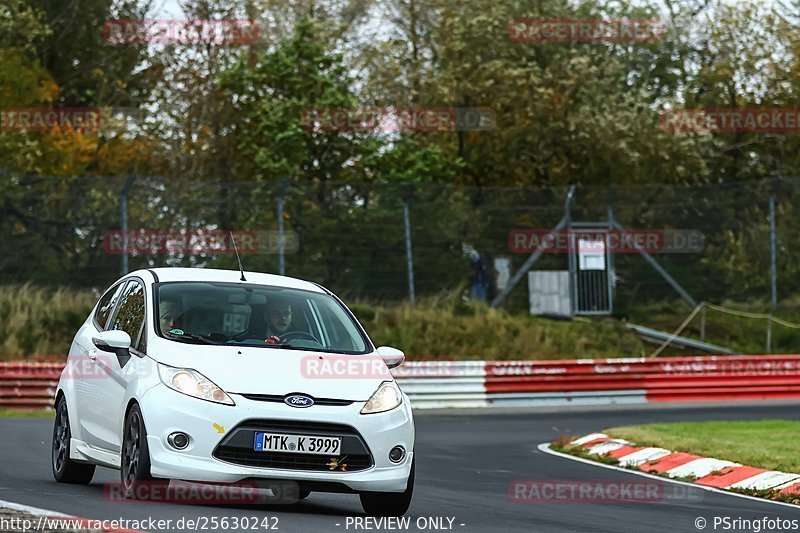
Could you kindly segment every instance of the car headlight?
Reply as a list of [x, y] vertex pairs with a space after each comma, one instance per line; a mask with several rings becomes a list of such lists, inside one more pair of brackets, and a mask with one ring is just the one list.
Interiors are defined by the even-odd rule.
[[168, 387], [178, 392], [197, 398], [220, 404], [231, 405], [235, 405], [234, 401], [228, 396], [228, 394], [200, 373], [192, 369], [170, 367], [162, 364], [158, 364], [158, 371], [161, 381]]
[[393, 381], [387, 381], [382, 383], [376, 391], [361, 410], [361, 414], [369, 414], [385, 412], [393, 409], [399, 406], [402, 402], [402, 394], [397, 384]]

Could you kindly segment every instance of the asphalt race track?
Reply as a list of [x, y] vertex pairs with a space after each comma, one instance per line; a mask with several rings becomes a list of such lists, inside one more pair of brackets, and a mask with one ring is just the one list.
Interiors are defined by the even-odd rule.
[[[713, 527], [714, 517], [753, 519], [775, 518], [800, 521], [800, 510], [758, 501], [703, 491], [699, 498], [672, 497], [653, 502], [578, 502], [516, 503], [509, 498], [509, 486], [513, 480], [588, 480], [608, 482], [643, 481], [642, 477], [588, 465], [539, 452], [536, 445], [552, 440], [559, 431], [578, 436], [615, 425], [652, 422], [715, 420], [800, 419], [800, 404], [761, 403], [755, 406], [732, 403], [721, 405], [685, 405], [581, 408], [503, 412], [417, 413], [417, 480], [408, 531], [449, 530], [425, 528], [425, 517], [442, 517], [445, 528], [451, 518], [453, 531], [485, 533], [518, 531], [533, 532], [668, 532], [698, 531], [694, 521], [700, 516], [707, 520], [705, 531], [755, 531], [751, 529]], [[118, 481], [118, 472], [99, 468], [90, 487], [61, 485], [53, 482], [50, 464], [51, 421], [46, 419], [1, 419], [0, 424], [0, 499], [88, 518], [145, 520], [150, 517], [177, 520], [186, 517], [277, 517], [278, 531], [293, 533], [378, 530], [372, 522], [369, 529], [348, 524], [348, 517], [364, 517], [357, 496], [313, 493], [307, 500], [290, 506], [208, 506], [139, 502], [110, 502], [103, 498], [103, 483]]]

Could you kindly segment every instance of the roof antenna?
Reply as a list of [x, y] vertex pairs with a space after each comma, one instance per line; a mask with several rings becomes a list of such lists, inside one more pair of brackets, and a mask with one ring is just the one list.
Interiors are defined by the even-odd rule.
[[229, 231], [236, 255], [241, 275], [240, 281], [246, 281], [240, 257], [238, 253], [238, 250], [236, 245], [234, 236], [231, 230], [229, 230]]

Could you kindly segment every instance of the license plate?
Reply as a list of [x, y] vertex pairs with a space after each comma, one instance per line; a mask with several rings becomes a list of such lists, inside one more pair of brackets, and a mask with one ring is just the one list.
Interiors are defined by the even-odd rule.
[[335, 456], [340, 455], [341, 445], [341, 437], [329, 437], [255, 432], [254, 451], [273, 452], [300, 453]]

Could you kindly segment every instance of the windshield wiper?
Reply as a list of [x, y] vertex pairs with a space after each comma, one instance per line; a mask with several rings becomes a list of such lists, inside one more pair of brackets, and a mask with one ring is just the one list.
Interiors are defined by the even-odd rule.
[[215, 341], [200, 335], [187, 333], [175, 334], [169, 333], [167, 338], [172, 339], [180, 339], [193, 340], [198, 341], [203, 344], [216, 345], [221, 345], [225, 343]]
[[264, 346], [270, 348], [277, 348], [294, 349], [298, 349], [298, 348], [288, 343], [283, 343], [269, 344], [269, 343]]

